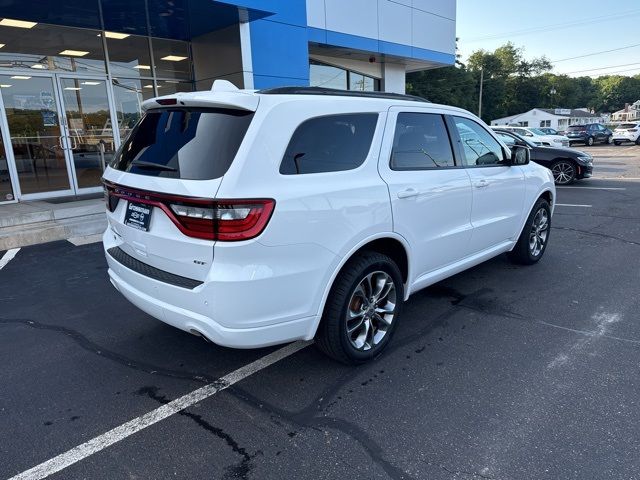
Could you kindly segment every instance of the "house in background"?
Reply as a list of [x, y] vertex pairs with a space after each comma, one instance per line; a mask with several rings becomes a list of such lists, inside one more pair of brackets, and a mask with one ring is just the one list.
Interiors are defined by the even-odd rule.
[[621, 122], [640, 121], [640, 100], [639, 100], [632, 104], [626, 104], [624, 109], [614, 112], [611, 116], [612, 122]]
[[549, 109], [535, 108], [530, 111], [515, 115], [490, 121], [492, 126], [516, 125], [526, 127], [533, 127], [538, 128], [543, 127], [547, 127], [562, 131], [572, 125], [581, 125], [593, 123], [605, 123], [604, 119], [601, 115], [591, 112], [588, 108], [572, 109]]

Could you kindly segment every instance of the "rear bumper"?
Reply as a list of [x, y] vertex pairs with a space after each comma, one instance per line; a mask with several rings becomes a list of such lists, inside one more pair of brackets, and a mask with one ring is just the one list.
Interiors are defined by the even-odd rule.
[[[124, 297], [141, 310], [153, 317], [181, 330], [194, 334], [203, 336], [217, 345], [234, 348], [259, 348], [302, 339], [307, 339], [310, 326], [315, 324], [316, 316], [260, 327], [235, 329], [222, 326], [211, 318], [170, 304], [144, 293], [125, 281], [114, 269], [109, 268], [108, 272], [112, 284]], [[135, 272], [129, 271], [124, 274], [130, 276], [141, 276]]]
[[636, 142], [639, 136], [638, 134], [619, 134], [621, 133], [615, 134], [614, 132], [613, 141], [616, 142]]
[[117, 290], [137, 307], [157, 319], [185, 331], [202, 335], [216, 344], [237, 348], [257, 348], [296, 340], [313, 338], [320, 309], [321, 298], [328, 281], [327, 276], [338, 258], [323, 247], [311, 245], [292, 245], [268, 247], [257, 242], [216, 247], [214, 262], [206, 278], [190, 286], [165, 276], [154, 275], [153, 268], [143, 269], [111, 254], [121, 243], [108, 229], [103, 238], [110, 279]]

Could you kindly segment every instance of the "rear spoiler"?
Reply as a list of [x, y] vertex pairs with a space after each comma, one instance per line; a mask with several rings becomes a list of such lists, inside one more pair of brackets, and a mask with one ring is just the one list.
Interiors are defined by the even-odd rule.
[[141, 108], [145, 110], [170, 106], [184, 106], [208, 108], [218, 108], [237, 109], [249, 111], [256, 111], [259, 101], [259, 96], [251, 91], [242, 91], [229, 82], [224, 80], [216, 80], [213, 84], [211, 92], [184, 92], [158, 97], [144, 101]]

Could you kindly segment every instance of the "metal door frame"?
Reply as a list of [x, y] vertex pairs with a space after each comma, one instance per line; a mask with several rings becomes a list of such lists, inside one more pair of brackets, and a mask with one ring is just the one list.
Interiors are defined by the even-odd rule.
[[[114, 147], [118, 148], [121, 142], [119, 128], [116, 115], [111, 80], [111, 76], [107, 74], [79, 74], [71, 72], [31, 72], [27, 74], [32, 77], [49, 78], [51, 81], [60, 131], [60, 141], [64, 154], [69, 182], [69, 189], [23, 194], [20, 187], [18, 171], [13, 150], [7, 116], [2, 95], [0, 95], [0, 132], [3, 138], [10, 177], [14, 194], [14, 200], [4, 202], [0, 200], [0, 204], [14, 203], [20, 201], [27, 201], [58, 197], [73, 196], [101, 192], [102, 186], [79, 188], [73, 158], [71, 138], [62, 91], [61, 79], [91, 80], [104, 82], [107, 98], [108, 109], [112, 127], [112, 133], [114, 140]], [[18, 74], [14, 71], [8, 72], [0, 71], [0, 75]]]
[[105, 74], [103, 78], [101, 75], [80, 74], [53, 73], [62, 112], [60, 124], [64, 124], [65, 150], [65, 154], [69, 167], [72, 189], [75, 195], [80, 195], [100, 192], [103, 188], [101, 185], [90, 187], [79, 188], [75, 166], [71, 137], [64, 100], [62, 82], [63, 79], [77, 80], [91, 80], [104, 82], [107, 101], [107, 107], [111, 124], [114, 147], [118, 148], [120, 143], [119, 134], [119, 127], [114, 112], [114, 102], [110, 76]]

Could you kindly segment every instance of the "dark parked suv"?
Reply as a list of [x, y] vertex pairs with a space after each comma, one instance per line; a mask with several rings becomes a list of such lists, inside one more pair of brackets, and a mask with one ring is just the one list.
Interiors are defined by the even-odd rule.
[[579, 179], [592, 177], [593, 167], [593, 159], [590, 154], [574, 149], [539, 146], [528, 140], [527, 139], [507, 130], [491, 127], [499, 138], [510, 147], [515, 144], [529, 147], [532, 161], [550, 169], [553, 175], [556, 185], [567, 185]]
[[613, 143], [613, 132], [607, 128], [599, 124], [595, 124], [577, 125], [571, 126], [566, 130], [565, 134], [569, 139], [571, 145], [575, 143], [583, 143], [586, 145], [591, 146], [596, 143], [600, 143], [609, 144]]

